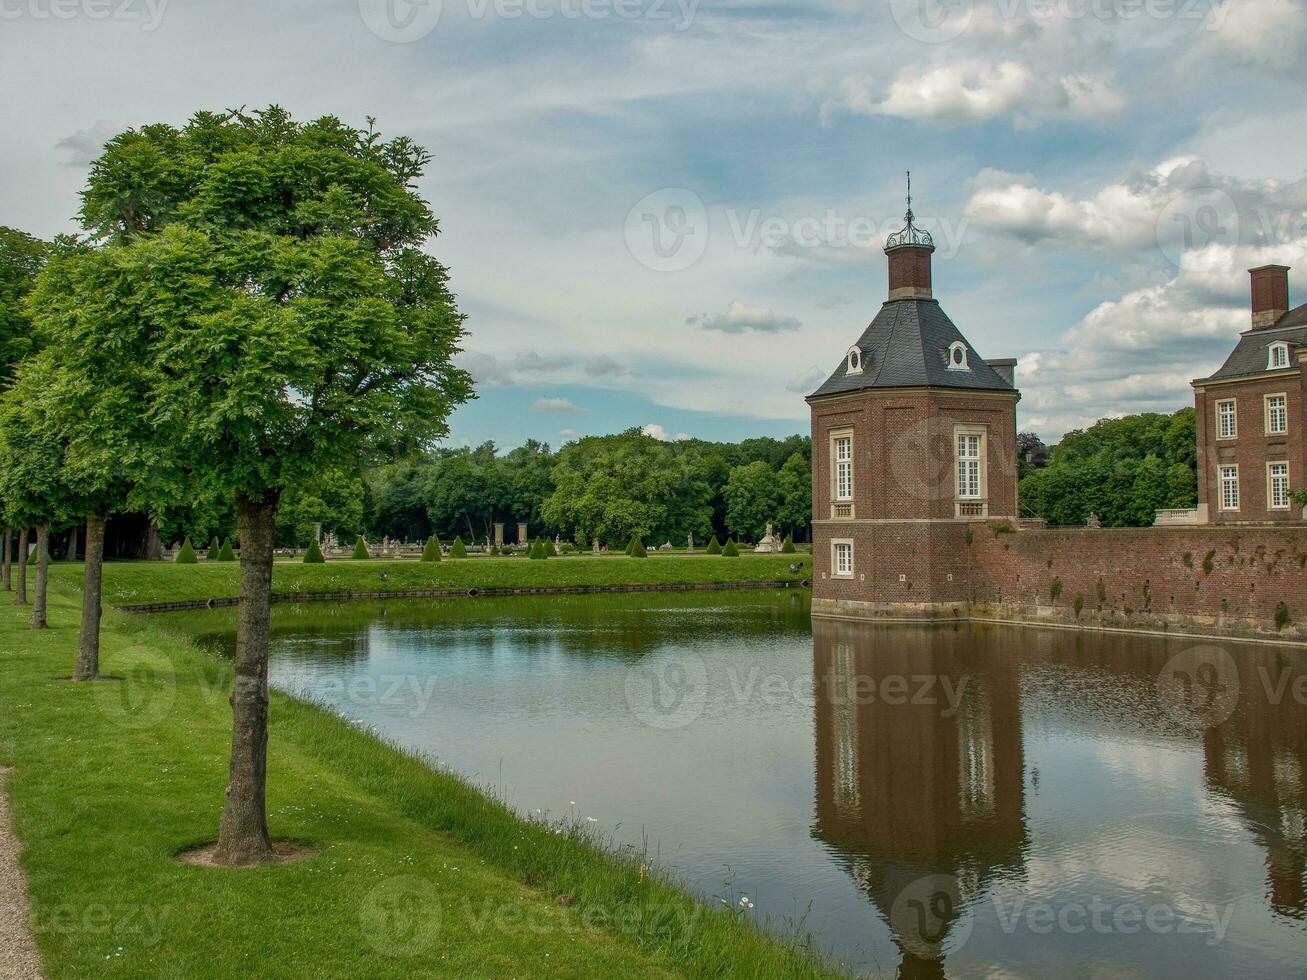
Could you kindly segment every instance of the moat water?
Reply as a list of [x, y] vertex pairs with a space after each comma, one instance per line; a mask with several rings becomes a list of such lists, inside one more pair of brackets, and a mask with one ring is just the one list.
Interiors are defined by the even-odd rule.
[[[593, 822], [619, 841], [648, 847], [657, 863], [706, 897], [754, 903], [748, 914], [787, 936], [801, 930], [859, 974], [916, 977], [1285, 977], [1307, 973], [1307, 658], [1287, 647], [995, 626], [868, 626], [811, 620], [805, 593], [792, 591], [275, 607], [272, 670], [276, 686], [309, 695], [404, 745], [427, 752], [524, 812]], [[228, 646], [230, 616], [200, 622]]]

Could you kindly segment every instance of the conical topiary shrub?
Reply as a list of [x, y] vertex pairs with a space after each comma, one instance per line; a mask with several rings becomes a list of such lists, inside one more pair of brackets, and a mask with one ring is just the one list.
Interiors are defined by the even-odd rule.
[[546, 559], [547, 558], [553, 558], [558, 556], [558, 552], [553, 540], [554, 539], [543, 539], [543, 546]]
[[225, 538], [221, 546], [218, 556], [218, 560], [224, 562], [232, 562], [237, 560], [230, 538]]
[[780, 550], [784, 554], [792, 554], [796, 552], [796, 549], [793, 541], [792, 534], [787, 534]]
[[637, 558], [648, 558], [647, 551], [638, 535], [633, 537], [627, 549], [627, 553], [630, 557]]
[[544, 560], [546, 557], [542, 543], [537, 539], [531, 546], [528, 553], [529, 560]]
[[214, 536], [205, 556], [206, 561], [215, 561], [219, 560], [220, 548], [220, 543], [218, 537]]
[[325, 558], [316, 539], [312, 539], [304, 557], [303, 562], [307, 564], [318, 564], [325, 563]]
[[501, 550], [498, 544], [493, 544], [490, 550], [490, 555], [497, 557], [501, 555]]
[[451, 547], [450, 557], [458, 559], [467, 557], [466, 547], [462, 541], [460, 536], [456, 536]]
[[722, 547], [715, 534], [711, 538], [711, 539], [704, 552], [709, 555], [721, 555], [723, 550]]
[[739, 549], [733, 539], [728, 539], [726, 545], [722, 548], [721, 553], [723, 557], [739, 557], [740, 553]]
[[351, 560], [366, 560], [371, 558], [370, 552], [362, 535], [360, 535], [357, 540], [351, 555]]
[[175, 562], [185, 564], [193, 564], [197, 563], [197, 555], [188, 537], [185, 537], [182, 544], [175, 557]]
[[439, 541], [436, 535], [432, 534], [428, 539], [424, 547], [420, 560], [423, 562], [437, 562], [441, 560], [441, 550]]

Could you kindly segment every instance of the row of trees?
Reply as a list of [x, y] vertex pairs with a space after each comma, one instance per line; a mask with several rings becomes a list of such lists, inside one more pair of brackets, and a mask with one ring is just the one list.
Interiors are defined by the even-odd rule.
[[1053, 526], [1084, 526], [1092, 513], [1107, 527], [1151, 526], [1157, 509], [1194, 507], [1197, 501], [1197, 450], [1194, 410], [1188, 407], [1170, 415], [1150, 413], [1103, 420], [1086, 429], [1068, 432], [1049, 454], [1046, 467], [1028, 470], [1018, 486], [1023, 516], [1045, 518]]
[[[480, 540], [492, 535], [494, 522], [527, 522], [532, 534], [559, 535], [583, 544], [597, 539], [610, 548], [624, 547], [634, 536], [656, 545], [666, 541], [679, 545], [692, 533], [699, 542], [715, 534], [757, 541], [769, 521], [806, 539], [811, 517], [810, 439], [796, 435], [784, 440], [758, 438], [735, 444], [703, 441], [661, 442], [632, 429], [622, 433], [570, 442], [557, 451], [535, 440], [502, 455], [491, 442], [475, 448], [448, 449], [382, 467], [367, 479], [363, 523], [370, 540], [385, 536], [414, 540], [434, 534]], [[353, 530], [352, 513], [318, 512], [330, 527]]]
[[240, 544], [240, 602], [232, 695], [232, 753], [215, 861], [234, 866], [271, 859], [265, 801], [268, 706], [267, 659], [272, 561], [279, 509], [290, 488], [356, 485], [366, 466], [427, 449], [447, 433], [447, 414], [471, 395], [471, 379], [451, 365], [463, 328], [443, 267], [422, 249], [439, 225], [415, 187], [431, 157], [407, 138], [384, 140], [373, 128], [355, 129], [330, 116], [302, 124], [274, 106], [259, 112], [199, 113], [182, 128], [159, 124], [125, 132], [110, 141], [90, 171], [79, 215], [84, 234], [44, 246], [15, 231], [0, 235], [0, 355], [0, 458], [0, 516], [7, 527], [38, 529], [37, 602], [45, 603], [45, 542], [54, 527], [86, 524], [84, 609], [75, 678], [87, 682], [99, 677], [100, 572], [106, 516], [143, 511], [161, 522], [178, 509], [233, 511]]

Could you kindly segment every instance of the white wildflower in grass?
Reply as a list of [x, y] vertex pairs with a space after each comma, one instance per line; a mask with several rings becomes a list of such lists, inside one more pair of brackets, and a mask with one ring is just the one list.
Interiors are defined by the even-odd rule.
[[742, 896], [739, 900], [739, 907], [743, 910], [752, 909], [755, 905], [748, 898], [747, 896]]

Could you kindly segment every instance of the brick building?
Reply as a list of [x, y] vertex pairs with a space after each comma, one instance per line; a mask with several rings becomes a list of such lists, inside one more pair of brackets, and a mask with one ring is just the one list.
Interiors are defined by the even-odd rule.
[[1015, 359], [986, 360], [974, 349], [933, 297], [931, 258], [934, 248], [930, 235], [914, 225], [910, 198], [904, 228], [887, 240], [889, 293], [881, 309], [826, 382], [809, 397], [813, 441], [814, 601], [859, 614], [882, 608], [933, 607], [966, 599], [968, 589], [956, 569], [970, 526], [998, 520], [1017, 521], [1017, 500]]
[[1198, 522], [1220, 524], [1301, 521], [1303, 512], [1289, 501], [1290, 488], [1305, 485], [1304, 434], [1307, 430], [1304, 373], [1307, 368], [1307, 305], [1289, 309], [1288, 267], [1271, 265], [1250, 270], [1252, 294], [1252, 323], [1222, 367], [1209, 377], [1194, 381], [1198, 452]]

